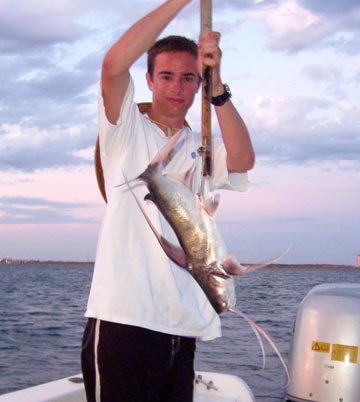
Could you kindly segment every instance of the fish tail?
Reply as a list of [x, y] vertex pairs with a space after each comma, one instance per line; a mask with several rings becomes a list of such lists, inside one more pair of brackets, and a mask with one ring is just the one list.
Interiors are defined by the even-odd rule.
[[234, 313], [246, 320], [256, 335], [260, 345], [262, 351], [263, 359], [263, 369], [265, 366], [265, 351], [263, 342], [261, 338], [261, 335], [267, 340], [279, 358], [284, 368], [287, 378], [287, 382], [285, 387], [289, 384], [290, 378], [289, 372], [287, 366], [283, 357], [278, 347], [275, 342], [260, 325], [256, 323], [252, 320], [245, 314], [241, 311], [236, 309], [231, 308], [229, 311]]

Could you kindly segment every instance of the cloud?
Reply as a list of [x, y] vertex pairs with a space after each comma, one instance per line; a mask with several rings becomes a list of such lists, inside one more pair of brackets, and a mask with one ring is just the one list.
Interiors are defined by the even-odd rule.
[[327, 64], [315, 64], [311, 65], [304, 66], [301, 73], [310, 79], [315, 82], [324, 81], [343, 80], [342, 72], [340, 68], [336, 66]]
[[87, 208], [90, 204], [84, 203], [60, 202], [39, 198], [8, 196], [0, 197], [0, 224], [57, 224], [81, 222], [94, 222], [94, 219], [89, 217], [83, 218], [75, 217], [74, 213], [80, 209]]
[[46, 2], [39, 0], [17, 0], [15, 4], [12, 0], [2, 0], [0, 7], [0, 51], [2, 54], [7, 53], [16, 53], [20, 52], [25, 53], [34, 51], [34, 49], [45, 48], [57, 43], [70, 43], [89, 34], [89, 28], [77, 23], [76, 19], [81, 13], [81, 5], [84, 1], [71, 2], [67, 0], [53, 0]]
[[91, 6], [91, 0], [87, 3], [82, 0], [75, 2], [54, 0], [47, 2], [39, 0], [19, 1], [14, 8], [14, 2], [4, 0], [0, 6], [0, 73], [2, 80], [0, 91], [0, 169], [7, 170], [34, 171], [34, 170], [61, 166], [71, 166], [90, 163], [88, 159], [80, 156], [79, 151], [93, 146], [97, 132], [96, 99], [103, 44], [92, 42], [94, 29], [80, 21], [87, 13], [86, 6]]
[[257, 9], [250, 12], [250, 16], [265, 26], [269, 34], [268, 46], [272, 50], [293, 53], [300, 51], [312, 46], [323, 39], [333, 31], [333, 27], [330, 21], [321, 18], [310, 11], [302, 7], [294, 0], [286, 0], [281, 2]]
[[78, 151], [94, 145], [95, 137], [94, 135], [89, 136], [88, 132], [84, 126], [49, 127], [45, 129], [34, 127], [25, 128], [19, 125], [9, 125], [5, 124], [0, 127], [0, 168], [3, 170], [17, 170], [29, 172], [39, 169], [45, 169], [62, 166], [66, 166], [84, 164], [91, 164], [94, 162], [86, 157], [82, 157]]
[[339, 65], [319, 63], [317, 64], [305, 65], [302, 69], [301, 74], [311, 80], [314, 85], [318, 88], [321, 86], [323, 86], [329, 95], [334, 97], [338, 99], [346, 99], [349, 88], [354, 85], [352, 84], [353, 77], [347, 77], [345, 72], [343, 70]]
[[253, 136], [254, 143], [258, 156], [269, 158], [274, 164], [283, 163], [312, 163], [322, 161], [349, 161], [354, 164], [354, 168], [358, 168], [358, 156], [360, 152], [360, 135], [359, 131], [360, 121], [360, 111], [359, 107], [348, 102], [337, 102], [315, 97], [264, 96], [258, 98], [251, 108], [250, 115], [254, 116], [249, 122]]
[[341, 15], [343, 16], [347, 16], [353, 13], [359, 9], [359, 4], [358, 0], [329, 0], [325, 1], [321, 0], [299, 0], [298, 2], [306, 8], [311, 10], [314, 12], [325, 15], [332, 15], [337, 16]]
[[328, 41], [328, 45], [337, 51], [341, 53], [347, 54], [349, 56], [356, 56], [360, 54], [360, 43], [359, 39], [360, 33], [359, 31], [353, 35], [341, 34], [334, 38], [330, 38]]
[[[57, 167], [73, 166], [92, 163], [82, 152], [93, 147], [98, 128], [96, 99], [102, 58], [106, 49], [130, 23], [138, 18], [138, 9], [146, 11], [157, 5], [156, 1], [138, 1], [136, 10], [130, 7], [131, 1], [127, 0], [121, 6], [114, 0], [110, 0], [105, 10], [96, 0], [79, 0], [75, 2], [68, 0], [20, 0], [15, 4], [9, 0], [3, 0], [0, 5], [0, 33], [3, 40], [0, 44], [0, 73], [2, 80], [0, 91], [0, 169], [7, 171], [32, 171]], [[327, 91], [338, 98], [340, 111], [333, 112], [336, 107], [334, 99], [326, 100], [312, 96], [285, 98], [265, 94], [258, 97], [252, 106], [249, 120], [256, 136], [255, 141], [260, 155], [273, 155], [277, 161], [279, 154], [286, 160], [309, 159], [317, 151], [324, 157], [336, 157], [335, 145], [339, 145], [339, 157], [354, 158], [354, 128], [359, 121], [356, 115], [358, 108], [344, 96], [350, 85], [354, 91], [360, 80], [353, 71], [353, 82], [336, 64], [314, 63], [303, 68], [302, 74], [312, 82], [327, 84]], [[214, 10], [221, 25], [228, 23], [226, 11], [245, 19], [249, 15], [267, 29], [270, 48], [274, 50], [292, 53], [325, 43], [345, 49], [358, 28], [352, 23], [347, 31], [348, 36], [333, 36], [348, 22], [353, 22], [356, 17], [350, 16], [357, 11], [355, 2], [345, 1], [343, 19], [335, 12], [340, 3], [332, 2], [328, 11], [320, 2], [312, 2], [289, 0], [279, 1], [255, 1], [251, 0], [238, 2], [224, 0], [220, 7], [214, 4]], [[198, 7], [192, 2], [174, 23], [176, 28], [184, 27], [198, 15]], [[329, 140], [329, 135], [339, 136], [339, 131], [342, 138], [340, 142]], [[269, 142], [270, 135], [281, 140], [276, 144]], [[120, 12], [125, 6], [131, 14]], [[309, 152], [306, 145], [310, 145], [314, 152]], [[353, 117], [353, 124], [345, 118]], [[234, 10], [244, 12], [235, 14]]]
[[349, 1], [345, 2], [344, 7], [342, 2], [334, 0], [330, 2], [306, 0], [286, 0], [274, 3], [261, 2], [249, 11], [249, 17], [258, 22], [265, 28], [269, 35], [268, 44], [269, 49], [275, 51], [282, 51], [290, 54], [299, 52], [307, 49], [319, 47], [332, 47], [339, 51], [349, 53], [351, 48], [352, 54], [357, 54], [360, 50], [357, 38], [360, 32], [359, 22], [360, 8], [356, 1]]

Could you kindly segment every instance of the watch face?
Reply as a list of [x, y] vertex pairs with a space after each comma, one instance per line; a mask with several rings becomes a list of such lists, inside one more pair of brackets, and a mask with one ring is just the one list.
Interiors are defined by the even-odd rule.
[[224, 86], [225, 92], [229, 94], [231, 98], [232, 93], [231, 95], [231, 91], [228, 85], [229, 84], [224, 84]]

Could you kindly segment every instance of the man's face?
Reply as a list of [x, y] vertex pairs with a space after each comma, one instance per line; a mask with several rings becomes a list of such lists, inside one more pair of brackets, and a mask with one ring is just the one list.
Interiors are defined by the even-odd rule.
[[149, 89], [153, 92], [153, 107], [162, 113], [170, 117], [184, 117], [192, 104], [196, 93], [198, 90], [200, 81], [197, 69], [197, 62], [196, 57], [186, 52], [164, 52], [156, 56], [154, 66], [153, 76], [151, 78], [148, 72], [146, 76]]

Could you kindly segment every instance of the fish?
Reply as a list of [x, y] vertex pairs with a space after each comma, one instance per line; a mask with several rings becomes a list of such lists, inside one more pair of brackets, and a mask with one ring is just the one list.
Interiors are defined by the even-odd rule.
[[124, 176], [127, 185], [145, 218], [167, 256], [180, 267], [187, 270], [196, 280], [205, 293], [216, 312], [220, 314], [235, 306], [236, 298], [233, 276], [241, 275], [264, 266], [269, 263], [246, 266], [240, 264], [234, 256], [227, 254], [224, 242], [216, 224], [214, 217], [219, 206], [220, 194], [216, 195], [207, 199], [203, 199], [202, 195], [193, 193], [190, 186], [194, 169], [191, 167], [182, 178], [173, 175], [163, 174], [163, 164], [175, 144], [181, 135], [181, 131], [178, 131], [155, 156], [144, 172], [131, 181], [142, 181], [146, 185], [149, 192], [144, 199], [154, 203], [173, 229], [178, 239], [180, 246], [172, 244], [163, 237], [155, 228], [132, 189], [129, 180]]
[[[265, 356], [264, 349], [260, 334], [264, 336], [275, 349], [286, 368], [286, 366], [274, 342], [266, 332], [257, 324], [240, 311], [235, 309], [236, 299], [234, 276], [239, 276], [266, 266], [280, 258], [280, 256], [259, 264], [243, 265], [232, 255], [228, 255], [224, 242], [215, 222], [215, 214], [219, 206], [220, 195], [211, 196], [205, 200], [201, 194], [194, 194], [191, 188], [191, 184], [194, 168], [192, 167], [180, 178], [176, 176], [162, 173], [168, 156], [181, 135], [180, 129], [159, 151], [144, 171], [134, 179], [128, 180], [124, 173], [125, 182], [133, 197], [166, 255], [176, 264], [190, 273], [201, 287], [215, 311], [219, 314], [229, 311], [236, 313], [242, 317], [248, 322], [258, 338], [263, 352], [263, 357]], [[175, 232], [179, 245], [172, 244], [158, 232], [133, 190], [131, 185], [132, 181], [140, 181], [145, 184], [149, 192], [144, 199], [153, 202]]]

